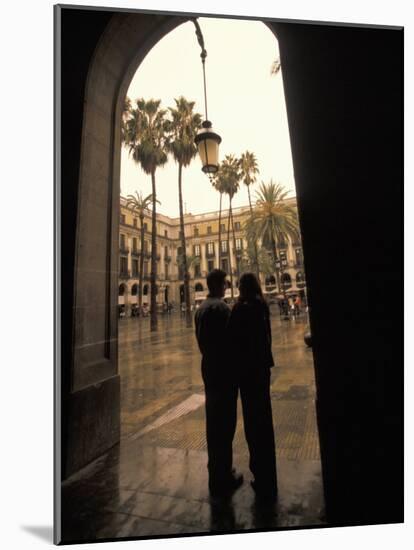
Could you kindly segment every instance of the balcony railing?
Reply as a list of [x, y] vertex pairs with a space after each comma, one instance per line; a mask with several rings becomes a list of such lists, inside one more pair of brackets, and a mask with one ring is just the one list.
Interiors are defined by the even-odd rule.
[[129, 251], [129, 248], [121, 245], [119, 251], [120, 249], [120, 253], [123, 254], [128, 255]]
[[130, 277], [130, 272], [128, 271], [120, 271], [119, 276], [119, 278], [124, 279], [129, 279]]
[[206, 251], [206, 258], [214, 258], [215, 256], [215, 252], [213, 251], [214, 252], [210, 252]]
[[165, 262], [171, 262], [172, 258], [170, 255], [168, 255], [164, 257]]
[[131, 253], [134, 256], [138, 256], [140, 255], [140, 251], [137, 249], [133, 249], [132, 248]]

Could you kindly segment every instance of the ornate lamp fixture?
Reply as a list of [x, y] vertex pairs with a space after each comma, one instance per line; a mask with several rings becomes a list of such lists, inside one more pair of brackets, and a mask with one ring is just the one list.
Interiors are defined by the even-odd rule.
[[192, 19], [193, 22], [196, 28], [196, 35], [202, 51], [200, 56], [202, 61], [204, 89], [205, 111], [205, 120], [202, 124], [202, 128], [198, 132], [195, 138], [195, 140], [202, 163], [202, 171], [210, 176], [218, 171], [219, 159], [219, 145], [222, 141], [220, 136], [213, 131], [212, 124], [208, 119], [206, 82], [205, 65], [205, 60], [207, 56], [207, 52], [204, 45], [204, 39], [197, 19]]

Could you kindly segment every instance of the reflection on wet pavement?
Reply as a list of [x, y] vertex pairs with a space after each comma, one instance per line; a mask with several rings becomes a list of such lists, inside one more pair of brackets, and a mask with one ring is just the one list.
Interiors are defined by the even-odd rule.
[[324, 524], [322, 484], [314, 401], [315, 391], [312, 353], [303, 342], [305, 319], [282, 321], [275, 312], [272, 317], [273, 345], [277, 365], [272, 371], [272, 401], [278, 462], [279, 498], [275, 506], [258, 506], [249, 483], [248, 454], [243, 432], [243, 423], [240, 409], [234, 445], [234, 464], [244, 474], [245, 482], [228, 502], [210, 501], [207, 488], [207, 459], [204, 426], [203, 388], [200, 371], [200, 358], [192, 329], [187, 329], [179, 315], [160, 317], [158, 334], [149, 333], [149, 319], [126, 319], [119, 322], [119, 367], [122, 388], [121, 409], [122, 435], [120, 444], [63, 483], [62, 531], [65, 542], [124, 537], [142, 537], [191, 533], [226, 532]]

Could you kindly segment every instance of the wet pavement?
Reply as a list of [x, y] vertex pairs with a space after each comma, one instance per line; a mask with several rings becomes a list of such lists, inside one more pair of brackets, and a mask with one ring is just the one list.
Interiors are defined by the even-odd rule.
[[249, 485], [248, 452], [244, 437], [242, 415], [239, 407], [238, 423], [234, 444], [234, 466], [244, 474], [245, 482], [228, 503], [210, 501], [207, 486], [207, 462], [203, 388], [200, 370], [200, 357], [192, 328], [188, 329], [179, 314], [160, 316], [158, 333], [149, 333], [149, 319], [124, 319], [119, 322], [119, 367], [121, 378], [121, 443], [64, 482], [62, 497], [62, 538], [66, 542], [124, 537], [148, 537], [165, 535], [276, 529], [324, 524], [323, 492], [315, 411], [315, 390], [312, 352], [304, 345], [305, 317], [284, 321], [274, 309], [272, 315], [273, 351], [277, 366], [272, 369], [272, 404], [275, 430], [279, 492], [278, 503], [272, 507], [259, 506]]

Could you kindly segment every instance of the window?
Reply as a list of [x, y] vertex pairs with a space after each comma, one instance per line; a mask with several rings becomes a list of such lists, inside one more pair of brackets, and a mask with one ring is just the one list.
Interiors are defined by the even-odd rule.
[[126, 218], [124, 214], [121, 214], [120, 219], [122, 224], [125, 224], [126, 222]]
[[207, 265], [208, 272], [211, 272], [214, 268], [214, 260], [208, 260]]
[[226, 240], [221, 242], [221, 250], [223, 254], [226, 254], [228, 251], [228, 241]]
[[287, 258], [286, 251], [280, 251], [280, 259], [282, 267], [286, 267], [287, 265]]
[[137, 218], [133, 218], [133, 226], [136, 227], [137, 227]]
[[124, 275], [126, 275], [128, 270], [128, 259], [125, 257], [120, 257], [120, 273]]
[[225, 224], [221, 224], [220, 226], [221, 232], [225, 232], [226, 228], [225, 229]]
[[207, 254], [210, 255], [214, 255], [214, 242], [208, 242], [207, 245]]
[[201, 277], [201, 275], [200, 264], [196, 264], [194, 267], [194, 276], [197, 277]]
[[147, 261], [145, 261], [143, 265], [143, 273], [146, 277], [148, 274], [148, 267], [149, 265]]
[[242, 239], [238, 238], [236, 238], [236, 250], [238, 250], [238, 251], [242, 249]]
[[133, 238], [132, 243], [132, 248], [135, 253], [137, 250], [137, 238]]
[[168, 279], [169, 277], [169, 265], [170, 264], [166, 263], [164, 265], [165, 278]]
[[144, 225], [144, 231], [147, 232], [148, 230], [148, 224], [146, 223], [142, 224]]
[[132, 275], [133, 277], [137, 277], [138, 275], [138, 260], [134, 259], [133, 261], [132, 259]]
[[235, 224], [235, 230], [237, 231], [241, 229], [241, 225], [239, 221], [236, 221]]
[[228, 260], [226, 259], [222, 259], [221, 262], [221, 269], [227, 273], [228, 271]]
[[148, 253], [148, 248], [149, 248], [148, 243], [149, 242], [145, 240], [144, 243], [144, 253], [148, 254], [146, 253]]
[[126, 246], [126, 243], [125, 236], [126, 235], [122, 234], [120, 236], [120, 248], [123, 250], [125, 250]]
[[164, 237], [168, 238], [168, 231], [166, 230], [164, 230]]
[[164, 258], [167, 258], [168, 256], [168, 246], [164, 246]]
[[198, 245], [194, 245], [194, 256], [199, 257], [201, 256], [201, 249], [200, 245], [196, 244]]
[[211, 226], [207, 226], [207, 234], [211, 234], [212, 232], [212, 228]]
[[199, 229], [196, 227], [194, 227], [194, 236], [197, 237], [199, 236]]
[[302, 252], [301, 248], [297, 248], [296, 250], [295, 248], [296, 264], [296, 265], [300, 266], [303, 265], [303, 261]]

